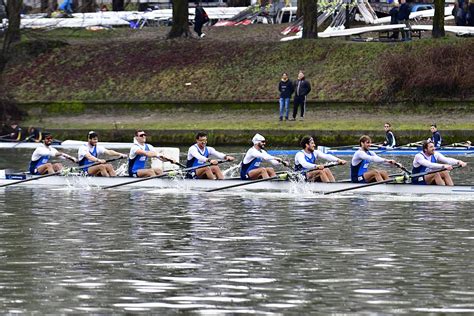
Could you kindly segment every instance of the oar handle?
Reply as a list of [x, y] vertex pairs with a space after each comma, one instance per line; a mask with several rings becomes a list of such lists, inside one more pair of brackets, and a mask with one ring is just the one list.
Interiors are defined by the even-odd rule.
[[[322, 164], [324, 170], [326, 168], [331, 168], [336, 166], [341, 165], [341, 163], [337, 161], [338, 162], [330, 162], [323, 165]], [[319, 168], [314, 168], [312, 169], [311, 169], [303, 171], [301, 172], [306, 172], [306, 173], [319, 170], [323, 170]]]
[[401, 163], [395, 162], [394, 164], [395, 166], [403, 171], [408, 174], [411, 174], [411, 172], [404, 167]]
[[178, 161], [174, 161], [174, 160], [164, 156], [162, 156], [162, 159], [178, 166], [182, 168], [186, 168], [187, 166], [183, 164], [182, 164]]
[[[160, 175], [151, 176], [151, 177], [142, 178], [127, 182], [114, 185], [105, 187], [102, 188], [104, 189], [109, 189], [122, 186], [141, 182], [168, 176], [170, 173], [177, 172], [173, 170], [174, 171], [167, 171]], [[194, 167], [184, 168], [186, 169], [178, 170], [181, 172], [185, 172], [199, 169], [211, 166], [212, 164], [208, 163], [203, 165]], [[226, 161], [220, 160], [219, 159], [218, 164], [225, 162]]]
[[[102, 162], [95, 162], [87, 165], [75, 167], [72, 168], [74, 169], [83, 169], [91, 167], [102, 164]], [[106, 160], [105, 163], [107, 163], [115, 161], [122, 159], [124, 159], [127, 157], [116, 157], [118, 158], [114, 158]]]
[[[409, 178], [414, 178], [423, 176], [440, 172], [448, 170], [449, 169], [443, 168], [435, 170], [433, 170], [426, 172], [415, 174], [408, 175]], [[463, 167], [460, 165], [457, 165], [453, 166], [453, 169], [459, 168]]]

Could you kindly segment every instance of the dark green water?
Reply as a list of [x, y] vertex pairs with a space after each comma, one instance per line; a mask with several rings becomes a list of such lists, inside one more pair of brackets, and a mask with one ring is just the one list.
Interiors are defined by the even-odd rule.
[[[474, 197], [353, 196], [324, 198], [308, 195], [233, 192], [209, 195], [174, 191], [140, 190], [101, 191], [84, 188], [33, 189], [12, 187], [0, 190], [0, 312], [35, 314], [88, 313], [104, 315], [122, 313], [173, 314], [180, 312], [191, 312], [197, 314], [344, 314], [474, 314], [474, 220], [472, 215]], [[9, 166], [14, 162], [19, 168], [27, 163], [29, 152], [3, 151], [0, 157], [0, 169]], [[459, 182], [472, 183], [472, 166], [453, 176]], [[335, 169], [339, 178], [347, 177], [346, 171]], [[474, 165], [474, 158], [464, 159]]]

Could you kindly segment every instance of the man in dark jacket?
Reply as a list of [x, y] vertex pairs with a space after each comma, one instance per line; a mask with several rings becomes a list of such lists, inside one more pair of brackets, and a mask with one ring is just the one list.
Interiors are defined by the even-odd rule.
[[198, 37], [204, 37], [205, 35], [202, 31], [202, 26], [209, 21], [209, 18], [203, 7], [201, 6], [200, 2], [195, 2], [196, 7], [195, 8], [194, 30], [197, 33]]
[[405, 40], [410, 40], [411, 38], [411, 33], [409, 29], [410, 29], [409, 18], [411, 11], [411, 6], [405, 1], [407, 0], [401, 0], [398, 15], [398, 19], [399, 23], [405, 23], [407, 27], [402, 30], [402, 39]]
[[305, 79], [304, 71], [300, 70], [298, 75], [298, 79], [294, 83], [293, 88], [295, 93], [294, 100], [293, 119], [291, 120], [296, 120], [297, 113], [298, 111], [298, 107], [301, 106], [301, 113], [300, 120], [304, 120], [304, 116], [306, 105], [307, 96], [311, 90], [310, 82]]

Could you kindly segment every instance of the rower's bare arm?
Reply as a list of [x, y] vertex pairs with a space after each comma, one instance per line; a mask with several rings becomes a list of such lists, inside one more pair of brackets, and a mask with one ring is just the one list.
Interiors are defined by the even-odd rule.
[[108, 149], [103, 152], [107, 155], [112, 156], [118, 156], [122, 158], [125, 158], [129, 155], [121, 153], [120, 153], [113, 150], [108, 150]]
[[135, 151], [136, 155], [144, 155], [148, 157], [158, 157], [158, 154], [156, 152], [152, 151], [147, 151], [140, 149], [139, 149]]
[[225, 155], [224, 158], [226, 161], [233, 161], [236, 159], [234, 157], [229, 155]]
[[56, 156], [60, 156], [66, 159], [73, 161], [75, 163], [77, 163], [77, 158], [71, 156], [65, 153], [61, 152], [58, 151], [56, 155]]
[[464, 167], [468, 164], [466, 162], [459, 160], [458, 159], [457, 165], [462, 166], [460, 167]]

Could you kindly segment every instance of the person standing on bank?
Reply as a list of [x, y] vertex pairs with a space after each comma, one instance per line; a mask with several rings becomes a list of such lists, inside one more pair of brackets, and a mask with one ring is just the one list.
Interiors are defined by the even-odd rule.
[[294, 93], [295, 91], [294, 101], [293, 116], [292, 120], [296, 120], [296, 118], [298, 111], [298, 107], [301, 106], [300, 120], [304, 120], [304, 116], [306, 108], [306, 104], [307, 96], [311, 90], [310, 82], [305, 79], [304, 71], [300, 70], [298, 74], [298, 79], [294, 83]]
[[207, 14], [199, 1], [195, 1], [195, 13], [194, 26], [194, 30], [197, 34], [200, 39], [206, 35], [202, 32], [202, 26], [209, 21], [209, 18]]
[[437, 126], [436, 124], [432, 124], [430, 127], [430, 131], [431, 131], [432, 135], [427, 141], [431, 142], [436, 146], [434, 147], [438, 149], [441, 147], [442, 143], [442, 139], [440, 134], [437, 128]]
[[289, 80], [288, 75], [287, 73], [283, 73], [278, 88], [280, 93], [279, 104], [279, 120], [282, 121], [283, 119], [283, 115], [285, 115], [285, 120], [288, 120], [289, 116], [289, 107], [291, 96], [293, 92], [293, 85], [291, 81]]

